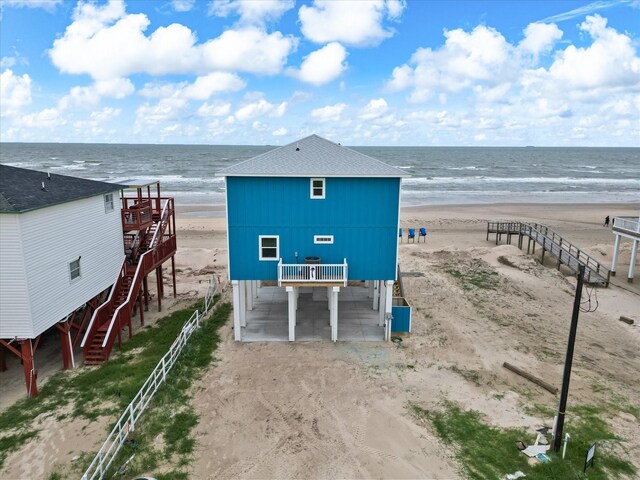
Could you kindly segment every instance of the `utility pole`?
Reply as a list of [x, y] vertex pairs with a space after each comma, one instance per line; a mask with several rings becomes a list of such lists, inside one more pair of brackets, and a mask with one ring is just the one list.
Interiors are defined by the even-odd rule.
[[579, 265], [577, 281], [572, 318], [571, 323], [567, 348], [561, 393], [557, 416], [554, 440], [554, 452], [558, 453], [561, 447], [564, 421], [568, 394], [574, 349], [581, 301], [581, 295], [583, 286], [585, 269], [585, 265]]

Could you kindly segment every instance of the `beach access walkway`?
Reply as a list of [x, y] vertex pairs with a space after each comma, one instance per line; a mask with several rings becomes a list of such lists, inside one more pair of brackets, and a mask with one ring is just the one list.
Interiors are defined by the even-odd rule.
[[562, 264], [577, 274], [579, 265], [583, 265], [585, 269], [585, 282], [591, 284], [609, 286], [611, 271], [602, 264], [544, 224], [519, 222], [510, 222], [488, 221], [487, 226], [487, 241], [490, 234], [496, 234], [496, 246], [501, 239], [503, 234], [507, 236], [507, 242], [511, 245], [511, 239], [513, 235], [518, 235], [518, 247], [522, 250], [524, 237], [528, 238], [527, 253], [535, 253], [536, 243], [542, 247], [542, 262], [544, 263], [545, 252], [549, 252], [557, 258], [557, 266], [559, 270]]

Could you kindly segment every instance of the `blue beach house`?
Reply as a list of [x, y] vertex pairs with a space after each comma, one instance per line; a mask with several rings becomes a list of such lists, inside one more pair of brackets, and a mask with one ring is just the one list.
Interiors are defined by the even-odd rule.
[[288, 304], [285, 319], [289, 341], [296, 340], [296, 317], [300, 289], [314, 289], [326, 294], [331, 338], [335, 342], [338, 338], [338, 302], [341, 291], [349, 285], [367, 285], [372, 310], [377, 310], [378, 327], [383, 328], [390, 319], [393, 286], [397, 272], [399, 213], [401, 178], [409, 176], [403, 171], [368, 156], [314, 135], [275, 149], [222, 170], [216, 175], [225, 177], [229, 266], [229, 278], [233, 287], [235, 340], [241, 341], [248, 313], [259, 287], [267, 284], [279, 289]]

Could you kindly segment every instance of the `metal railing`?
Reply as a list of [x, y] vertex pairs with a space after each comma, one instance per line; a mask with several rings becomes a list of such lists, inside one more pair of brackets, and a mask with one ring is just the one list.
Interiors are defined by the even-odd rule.
[[281, 258], [278, 264], [278, 285], [281, 286], [283, 282], [288, 283], [292, 282], [297, 283], [311, 282], [316, 283], [342, 283], [346, 287], [348, 278], [348, 267], [346, 257], [343, 264], [283, 264]]
[[640, 218], [636, 219], [633, 217], [614, 217], [613, 222], [613, 228], [618, 230], [622, 230], [626, 231], [630, 233], [640, 233]]
[[577, 272], [578, 265], [582, 264], [586, 266], [585, 280], [589, 283], [601, 283], [608, 285], [610, 278], [610, 272], [608, 268], [586, 253], [580, 248], [570, 242], [555, 232], [546, 225], [535, 223], [513, 222], [487, 222], [487, 240], [490, 233], [495, 233], [497, 243], [497, 236], [501, 234], [527, 236], [543, 247], [543, 251], [548, 251], [558, 258], [558, 265], [563, 264]]
[[167, 352], [161, 359], [134, 398], [125, 409], [91, 463], [83, 475], [81, 480], [103, 479], [130, 433], [134, 430], [137, 423], [145, 409], [158, 389], [166, 379], [168, 373], [177, 360], [191, 336], [200, 325], [200, 321], [208, 312], [213, 302], [213, 297], [216, 291], [214, 280], [211, 277], [204, 301], [203, 312], [195, 311], [190, 318], [183, 326], [180, 333]]

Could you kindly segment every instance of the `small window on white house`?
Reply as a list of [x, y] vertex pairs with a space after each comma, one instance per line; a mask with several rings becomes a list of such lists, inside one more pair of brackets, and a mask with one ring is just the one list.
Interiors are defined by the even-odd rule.
[[311, 199], [325, 199], [325, 178], [311, 178], [310, 183]]
[[80, 277], [80, 258], [69, 263], [70, 277], [71, 280], [73, 280]]
[[114, 210], [114, 203], [113, 194], [106, 194], [105, 196], [104, 194], [105, 213], [108, 213]]
[[314, 244], [333, 244], [334, 242], [334, 237], [331, 235], [315, 235], [314, 238]]
[[259, 260], [270, 261], [279, 261], [279, 236], [259, 236]]

